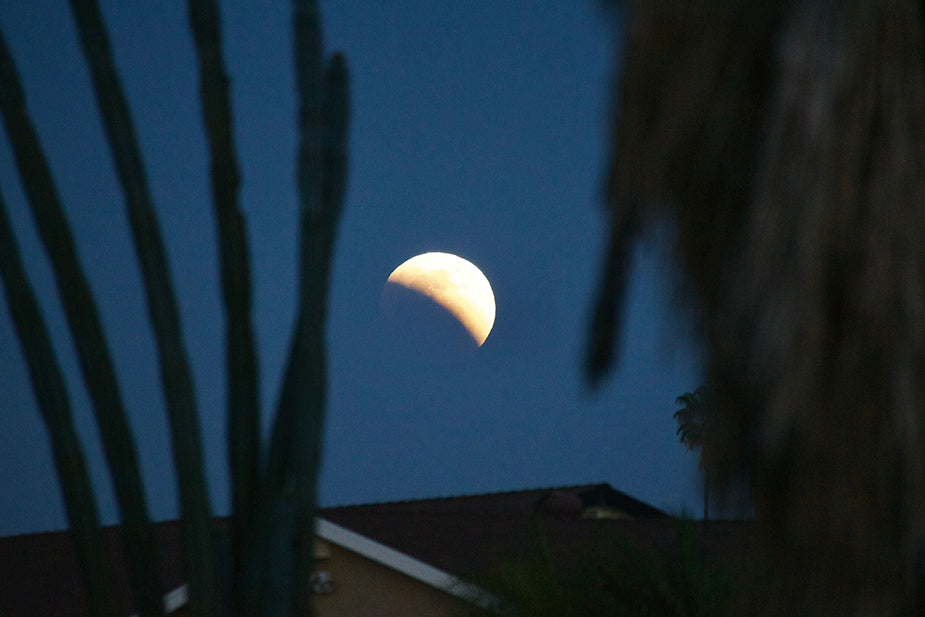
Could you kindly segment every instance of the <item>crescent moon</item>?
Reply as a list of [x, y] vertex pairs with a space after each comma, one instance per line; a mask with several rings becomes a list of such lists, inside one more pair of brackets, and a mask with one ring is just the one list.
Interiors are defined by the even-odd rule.
[[494, 295], [489, 282], [482, 272], [470, 262], [453, 254], [437, 252], [428, 252], [411, 258], [400, 265], [389, 275], [387, 283], [397, 284], [428, 297], [448, 311], [462, 324], [480, 347], [487, 338], [493, 326], [496, 310]]

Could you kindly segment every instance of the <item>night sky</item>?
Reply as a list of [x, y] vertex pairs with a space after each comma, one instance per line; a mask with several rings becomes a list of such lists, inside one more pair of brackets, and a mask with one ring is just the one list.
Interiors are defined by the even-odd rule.
[[[699, 511], [697, 457], [679, 445], [672, 416], [675, 397], [701, 382], [700, 359], [682, 320], [674, 316], [672, 277], [654, 242], [637, 250], [619, 366], [597, 392], [588, 390], [581, 372], [581, 358], [603, 245], [604, 216], [600, 201], [614, 45], [620, 33], [595, 1], [322, 2], [326, 48], [344, 51], [351, 71], [353, 104], [348, 195], [337, 241], [329, 308], [329, 401], [320, 497], [323, 506], [605, 481], [662, 509]], [[0, 3], [0, 24], [24, 78], [29, 106], [48, 157], [104, 321], [139, 448], [152, 515], [158, 519], [177, 517], [175, 487], [154, 348], [124, 210], [67, 3], [62, 0]], [[198, 100], [198, 77], [183, 2], [102, 2], [121, 75], [130, 101], [172, 269], [198, 398], [214, 512], [227, 514], [228, 490], [225, 472], [223, 330], [205, 143]], [[223, 2], [225, 60], [232, 82], [233, 111], [255, 285], [254, 303], [265, 427], [269, 426], [295, 310], [296, 267], [295, 118], [288, 3], [239, 2]], [[60, 528], [66, 525], [49, 448], [5, 302], [0, 302], [0, 535]], [[410, 314], [384, 319], [380, 294], [388, 274], [402, 261], [424, 251], [454, 252], [478, 265], [491, 282], [498, 306], [494, 329], [481, 350], [461, 355], [443, 345], [441, 337], [401, 339], [394, 334], [419, 318]], [[105, 522], [116, 523], [111, 487], [47, 262], [36, 236], [4, 131], [0, 140], [0, 186], [61, 359]]]

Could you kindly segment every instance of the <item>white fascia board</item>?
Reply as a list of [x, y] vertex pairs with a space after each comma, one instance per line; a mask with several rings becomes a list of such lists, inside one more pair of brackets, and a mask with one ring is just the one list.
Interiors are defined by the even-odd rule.
[[446, 572], [404, 553], [322, 518], [316, 518], [316, 534], [326, 540], [440, 590], [485, 608], [495, 603], [494, 598], [485, 591]]
[[163, 595], [164, 614], [168, 614], [186, 605], [188, 601], [188, 586], [184, 584]]
[[[483, 608], [489, 608], [497, 605], [497, 600], [489, 593], [479, 587], [466, 582], [446, 572], [424, 562], [322, 518], [316, 518], [316, 535], [327, 541], [338, 545], [426, 584]], [[188, 600], [188, 586], [184, 584], [163, 595], [164, 612], [169, 613], [187, 604]], [[139, 617], [136, 613], [129, 617]]]
[[[163, 608], [165, 615], [177, 610], [187, 604], [188, 600], [188, 586], [185, 583], [164, 594], [162, 598]], [[139, 617], [138, 613], [133, 613], [128, 617]]]

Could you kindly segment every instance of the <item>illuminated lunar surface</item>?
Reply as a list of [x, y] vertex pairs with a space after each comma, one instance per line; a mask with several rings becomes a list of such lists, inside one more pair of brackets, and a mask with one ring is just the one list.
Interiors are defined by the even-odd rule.
[[387, 284], [396, 284], [426, 296], [444, 308], [461, 323], [480, 347], [486, 340], [494, 324], [496, 309], [494, 295], [488, 280], [480, 270], [470, 262], [453, 254], [437, 252], [429, 252], [414, 257], [404, 262], [393, 271], [388, 278]]

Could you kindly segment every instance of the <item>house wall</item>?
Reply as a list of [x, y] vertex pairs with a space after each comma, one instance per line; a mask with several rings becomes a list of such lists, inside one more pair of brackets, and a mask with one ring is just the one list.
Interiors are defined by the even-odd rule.
[[459, 617], [474, 614], [472, 605], [454, 596], [336, 545], [329, 544], [329, 557], [318, 559], [316, 571], [326, 571], [337, 587], [332, 593], [314, 596], [315, 617]]

